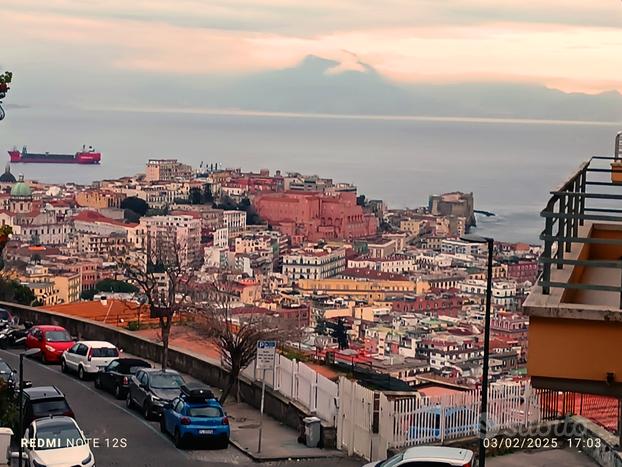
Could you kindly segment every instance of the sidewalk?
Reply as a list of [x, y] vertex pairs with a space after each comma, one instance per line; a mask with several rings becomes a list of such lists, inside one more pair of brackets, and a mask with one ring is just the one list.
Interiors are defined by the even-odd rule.
[[272, 461], [344, 457], [341, 451], [307, 447], [297, 441], [298, 435], [297, 431], [264, 414], [262, 434], [262, 446], [261, 453], [257, 453], [260, 415], [259, 411], [245, 403], [238, 403], [232, 401], [225, 404], [225, 410], [229, 417], [231, 429], [231, 443], [254, 460], [263, 462]]
[[[257, 453], [259, 424], [260, 414], [259, 410], [243, 402], [237, 404], [234, 397], [230, 396], [224, 405], [224, 409], [230, 421], [231, 432], [230, 443], [235, 447], [255, 461], [262, 462], [289, 460], [330, 458], [345, 457], [341, 451], [307, 447], [297, 441], [299, 435], [297, 431], [281, 423], [277, 420], [265, 414], [263, 418], [262, 443], [261, 453]], [[189, 382], [199, 382], [196, 379], [186, 374], [182, 373], [183, 378]], [[218, 388], [212, 387], [215, 396], [219, 397], [222, 391]], [[159, 367], [159, 363], [142, 358], [151, 363], [153, 367]], [[125, 353], [121, 357], [136, 357]]]

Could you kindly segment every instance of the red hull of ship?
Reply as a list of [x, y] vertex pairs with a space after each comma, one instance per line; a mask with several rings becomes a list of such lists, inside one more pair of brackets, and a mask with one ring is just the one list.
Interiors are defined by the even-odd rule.
[[41, 157], [37, 158], [23, 158], [21, 153], [18, 151], [9, 151], [10, 159], [10, 163], [42, 163], [65, 164], [99, 164], [101, 160], [101, 153], [97, 152], [79, 152], [74, 156], [68, 156], [62, 159]]

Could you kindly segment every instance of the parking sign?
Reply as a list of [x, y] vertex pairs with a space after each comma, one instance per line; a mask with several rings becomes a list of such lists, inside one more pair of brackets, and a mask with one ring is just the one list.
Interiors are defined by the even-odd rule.
[[257, 353], [256, 360], [257, 364], [256, 369], [273, 369], [275, 360], [276, 348], [276, 341], [257, 341]]

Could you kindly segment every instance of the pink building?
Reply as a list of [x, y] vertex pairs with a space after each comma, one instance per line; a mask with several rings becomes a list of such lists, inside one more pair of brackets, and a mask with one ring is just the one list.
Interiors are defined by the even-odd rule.
[[362, 208], [356, 204], [356, 192], [341, 192], [330, 194], [315, 192], [287, 192], [283, 193], [270, 193], [257, 195], [253, 201], [258, 214], [284, 234], [290, 236], [293, 245], [298, 245], [305, 241], [312, 241], [336, 239], [351, 240], [375, 235], [378, 227], [378, 220], [373, 214], [365, 213]]

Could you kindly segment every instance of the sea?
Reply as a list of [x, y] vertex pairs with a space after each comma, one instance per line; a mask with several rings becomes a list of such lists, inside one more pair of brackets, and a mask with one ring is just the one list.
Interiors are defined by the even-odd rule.
[[51, 183], [75, 182], [80, 184], [142, 172], [148, 158], [175, 158], [193, 165], [218, 163], [223, 167], [240, 167], [245, 170], [269, 169], [313, 174], [355, 184], [367, 198], [384, 200], [389, 208], [426, 206], [429, 195], [457, 190], [474, 193], [476, 209], [492, 212], [492, 217], [478, 216], [476, 232], [499, 240], [537, 243], [544, 223], [539, 216], [552, 188], [561, 182], [583, 161], [594, 155], [609, 155], [613, 150], [613, 142], [620, 125], [609, 123], [452, 118], [344, 116], [174, 109], [60, 109], [8, 108], [6, 119], [0, 123], [0, 147], [3, 151], [26, 145], [31, 152], [74, 153], [84, 145], [91, 145], [102, 152], [103, 163], [98, 166], [30, 164], [15, 164], [11, 169], [14, 174], [23, 173], [25, 178]]

